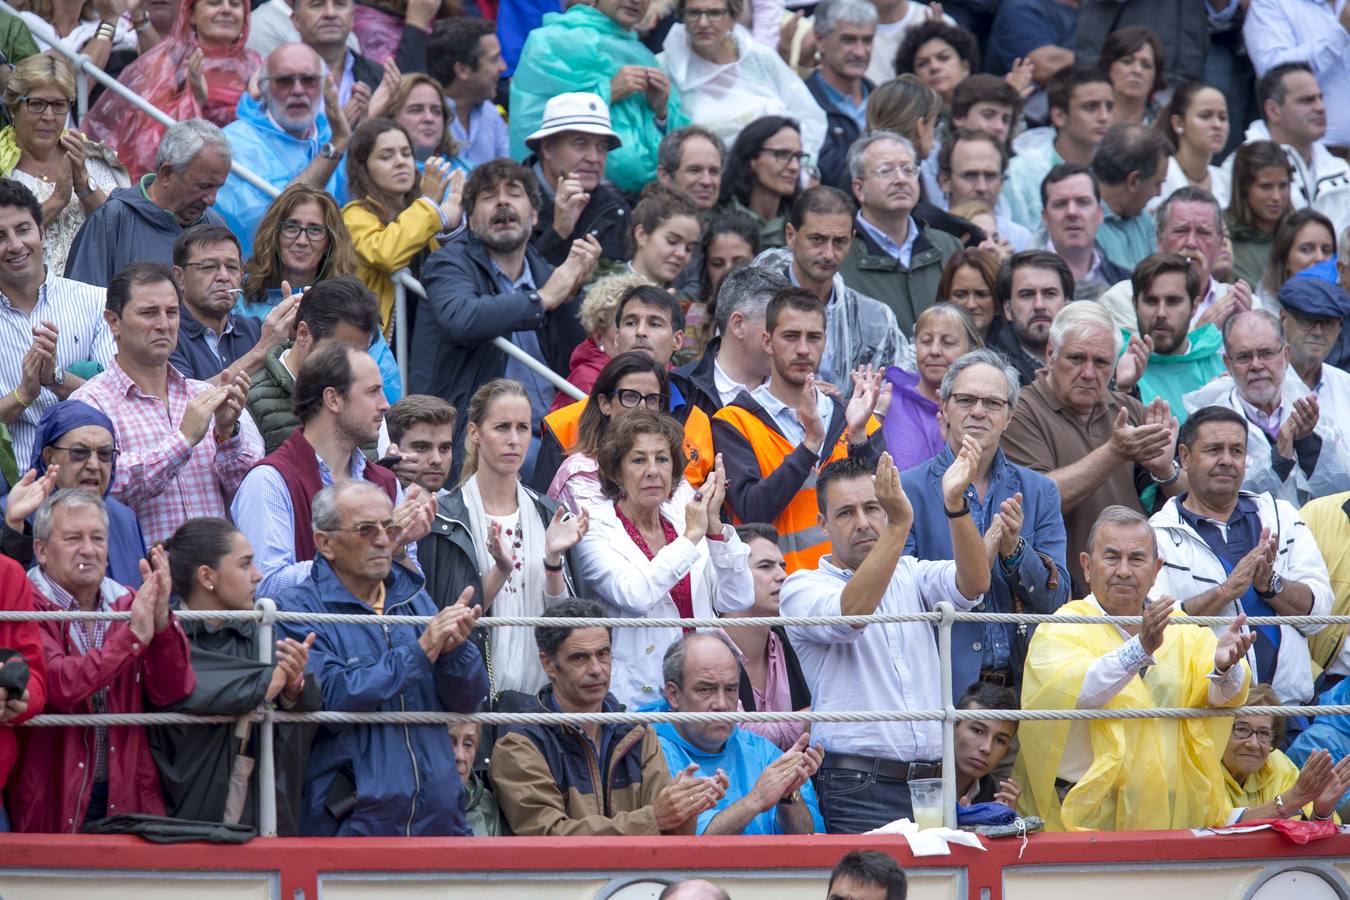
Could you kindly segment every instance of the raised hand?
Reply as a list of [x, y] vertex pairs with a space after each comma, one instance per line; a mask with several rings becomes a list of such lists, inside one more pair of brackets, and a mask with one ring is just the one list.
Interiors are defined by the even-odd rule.
[[250, 379], [246, 371], [240, 370], [234, 374], [229, 382], [222, 386], [225, 392], [222, 402], [214, 410], [214, 424], [216, 440], [220, 443], [230, 439], [233, 435], [240, 416], [245, 408]]
[[5, 523], [15, 532], [23, 532], [26, 520], [34, 513], [56, 488], [60, 465], [51, 465], [40, 478], [34, 469], [29, 469], [8, 494], [4, 517]]
[[1015, 779], [1011, 777], [1000, 782], [993, 800], [1015, 810], [1021, 793], [1021, 786]]
[[621, 67], [611, 79], [611, 107], [631, 95], [636, 93], [645, 92], [647, 88], [647, 68], [639, 65], [626, 65]]
[[714, 461], [714, 471], [704, 483], [696, 495], [702, 494], [705, 498], [709, 533], [720, 533], [722, 529], [722, 523], [720, 519], [720, 512], [724, 503], [727, 480], [722, 454], [717, 452]]
[[978, 471], [982, 451], [977, 440], [972, 436], [967, 434], [964, 438], [955, 458], [944, 474], [941, 482], [944, 502], [947, 511], [954, 512], [961, 508], [965, 501], [965, 493], [972, 483]]
[[645, 82], [644, 93], [649, 105], [657, 119], [664, 119], [667, 115], [670, 90], [670, 84], [668, 76], [660, 68], [648, 67], [645, 71], [646, 78]]
[[408, 487], [401, 502], [393, 510], [392, 521], [403, 530], [397, 543], [401, 546], [413, 545], [429, 534], [436, 510], [436, 499], [418, 484]]
[[439, 156], [433, 156], [426, 160], [420, 184], [421, 193], [439, 206], [443, 199], [450, 182], [450, 178], [453, 167], [449, 161]]
[[1325, 789], [1316, 799], [1314, 807], [1314, 814], [1321, 818], [1327, 818], [1333, 813], [1339, 804], [1341, 798], [1350, 787], [1350, 756], [1346, 756], [1337, 762], [1333, 767]]
[[194, 98], [200, 106], [204, 107], [208, 101], [208, 88], [204, 73], [204, 54], [202, 48], [198, 47], [192, 51], [187, 60], [188, 70], [188, 81], [191, 92]]
[[1280, 456], [1290, 460], [1294, 457], [1294, 443], [1307, 437], [1313, 433], [1320, 416], [1320, 410], [1317, 395], [1309, 394], [1295, 400], [1289, 415], [1279, 429], [1276, 440], [1276, 448]]
[[1004, 76], [1004, 80], [1018, 91], [1024, 100], [1036, 91], [1033, 79], [1035, 65], [1029, 58], [1020, 58], [1014, 60], [1008, 73]]
[[338, 149], [345, 149], [347, 142], [350, 138], [354, 123], [349, 122], [338, 100], [338, 94], [336, 82], [331, 73], [325, 77], [323, 97], [325, 112], [329, 120], [333, 142]]
[[449, 228], [453, 229], [458, 227], [463, 217], [463, 194], [465, 183], [464, 172], [459, 169], [453, 169], [450, 174], [443, 198], [439, 204], [440, 209], [449, 224]]
[[26, 688], [22, 694], [16, 697], [7, 694], [4, 689], [0, 689], [0, 694], [3, 698], [3, 702], [0, 706], [0, 725], [8, 722], [27, 712], [29, 702], [29, 692]]
[[219, 385], [205, 390], [190, 398], [186, 405], [179, 429], [190, 444], [194, 446], [204, 438], [218, 410], [227, 400], [228, 390], [227, 386]]
[[482, 611], [480, 607], [472, 604], [474, 589], [467, 586], [453, 605], [444, 609], [442, 613], [448, 615], [440, 653], [445, 654], [453, 651], [468, 639]]
[[1263, 528], [1258, 543], [1234, 566], [1223, 585], [1229, 603], [1242, 596], [1252, 585], [1272, 545], [1269, 528]]
[[268, 699], [274, 699], [280, 694], [284, 705], [294, 705], [304, 687], [304, 677], [308, 661], [308, 654], [316, 638], [315, 633], [310, 632], [302, 643], [289, 637], [277, 642], [275, 653], [276, 666], [273, 677], [273, 686], [277, 684], [278, 677], [277, 672], [281, 674], [281, 686], [273, 693], [270, 687]]
[[720, 780], [698, 777], [698, 764], [693, 763], [679, 773], [657, 796], [653, 804], [658, 829], [662, 832], [676, 831], [690, 819], [713, 807], [725, 793], [726, 787]]
[[874, 485], [878, 501], [888, 518], [889, 524], [906, 531], [912, 522], [913, 512], [910, 502], [901, 485], [899, 474], [889, 453], [883, 452], [878, 462], [874, 479]]
[[782, 798], [794, 789], [799, 780], [799, 764], [802, 758], [802, 746], [809, 743], [810, 734], [803, 734], [794, 746], [765, 768], [757, 779], [751, 791], [756, 807], [761, 813], [775, 808]]
[[[1329, 752], [1324, 749], [1317, 749], [1312, 752], [1300, 770], [1298, 778], [1293, 787], [1284, 793], [1285, 805], [1289, 815], [1296, 815], [1309, 802], [1316, 800], [1320, 805], [1322, 797], [1330, 792], [1329, 785], [1333, 784], [1335, 769]], [[1339, 801], [1339, 793], [1335, 797]]]
[[499, 523], [493, 522], [489, 524], [487, 539], [487, 548], [496, 568], [505, 576], [509, 576], [515, 564], [514, 552], [507, 544], [505, 537], [505, 530]]
[[551, 561], [561, 561], [561, 555], [577, 545], [586, 534], [589, 524], [588, 510], [584, 508], [578, 516], [567, 516], [565, 509], [560, 505], [555, 512], [546, 530], [545, 537], [545, 558]]
[[392, 57], [384, 63], [382, 77], [367, 105], [367, 113], [371, 118], [398, 112], [388, 109], [390, 103], [397, 92], [403, 74]]
[[343, 114], [350, 127], [355, 128], [367, 118], [372, 92], [368, 85], [357, 80], [352, 86], [348, 102], [343, 108]]
[[288, 282], [282, 281], [282, 298], [274, 308], [270, 310], [263, 322], [259, 342], [268, 352], [289, 340], [294, 329], [298, 314], [298, 305], [303, 295], [299, 293], [291, 293]]
[[1175, 605], [1174, 598], [1164, 596], [1144, 607], [1142, 615], [1143, 622], [1138, 635], [1142, 649], [1151, 656], [1161, 647], [1164, 639], [1164, 633], [1170, 622], [1170, 615]]
[[569, 237], [575, 229], [582, 213], [590, 201], [591, 195], [583, 186], [579, 179], [564, 170], [557, 180], [553, 218], [554, 232], [562, 239]]
[[88, 183], [89, 177], [86, 167], [86, 159], [85, 138], [79, 131], [69, 130], [58, 139], [60, 146], [64, 152], [69, 163], [72, 181], [74, 185], [82, 185]]
[[1255, 632], [1245, 629], [1246, 615], [1241, 613], [1235, 622], [1230, 624], [1219, 637], [1214, 657], [1216, 671], [1226, 672], [1245, 658], [1255, 638]]
[[1114, 424], [1111, 442], [1117, 454], [1128, 460], [1141, 463], [1152, 460], [1170, 449], [1172, 440], [1170, 426], [1160, 423], [1147, 423], [1137, 426], [1129, 425], [1127, 409], [1121, 407]]
[[139, 564], [142, 577], [142, 585], [134, 595], [130, 609], [131, 616], [130, 627], [133, 634], [143, 646], [148, 644], [156, 632], [156, 610], [160, 581], [154, 574], [151, 563], [143, 558]]
[[997, 563], [1002, 544], [1002, 538], [1004, 525], [1001, 517], [995, 514], [983, 536], [988, 563], [991, 568]]
[[853, 390], [845, 409], [845, 419], [850, 443], [861, 443], [867, 439], [866, 426], [877, 405], [880, 395], [884, 372], [880, 369], [874, 369], [870, 364], [852, 371]]
[[826, 434], [825, 424], [818, 412], [816, 390], [817, 382], [814, 374], [807, 374], [796, 411], [798, 418], [804, 429], [803, 445], [814, 454], [820, 455]]
[[1127, 392], [1136, 385], [1145, 372], [1150, 355], [1153, 351], [1153, 339], [1146, 335], [1142, 340], [1136, 336], [1132, 336], [1124, 352], [1116, 363], [1115, 378], [1117, 389], [1123, 392]]
[[999, 552], [1005, 558], [1013, 555], [1016, 551], [1020, 536], [1020, 531], [1024, 521], [1022, 504], [1023, 496], [1020, 492], [1016, 492], [1012, 497], [1003, 501], [995, 518], [1000, 526], [1000, 537]]

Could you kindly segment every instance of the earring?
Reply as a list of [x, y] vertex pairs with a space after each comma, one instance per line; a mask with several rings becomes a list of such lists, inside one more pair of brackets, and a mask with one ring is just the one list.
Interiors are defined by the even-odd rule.
[[214, 591], [214, 585], [208, 584], [206, 586], [209, 591]]

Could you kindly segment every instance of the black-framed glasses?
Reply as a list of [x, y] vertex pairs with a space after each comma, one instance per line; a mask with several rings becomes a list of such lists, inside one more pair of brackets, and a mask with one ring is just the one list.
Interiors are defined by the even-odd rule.
[[397, 542], [401, 536], [404, 530], [403, 526], [396, 524], [391, 518], [382, 522], [362, 522], [348, 528], [336, 529], [336, 531], [353, 534], [368, 543], [373, 543], [381, 533], [385, 534], [391, 542]]
[[30, 113], [41, 115], [50, 109], [54, 114], [62, 116], [68, 114], [73, 105], [70, 99], [53, 100], [31, 97], [25, 95], [19, 99]]
[[1244, 723], [1237, 723], [1232, 726], [1232, 737], [1238, 741], [1243, 742], [1255, 737], [1257, 743], [1266, 746], [1272, 746], [1274, 741], [1274, 733], [1269, 729], [1256, 729]]
[[628, 389], [621, 389], [616, 391], [614, 397], [622, 407], [630, 409], [643, 405], [649, 410], [655, 412], [660, 412], [664, 410], [666, 402], [666, 395], [658, 393], [645, 395], [636, 390]]
[[730, 10], [726, 7], [718, 9], [693, 9], [687, 8], [682, 12], [682, 17], [685, 22], [690, 24], [694, 24], [701, 18], [707, 19], [710, 24], [717, 24], [723, 21], [729, 15]]
[[297, 75], [293, 74], [284, 74], [269, 77], [268, 81], [276, 85], [284, 91], [289, 91], [298, 82], [305, 91], [315, 90], [320, 84], [321, 76], [312, 74]]
[[1002, 412], [1008, 408], [1009, 404], [1006, 398], [990, 396], [980, 396], [968, 394], [952, 394], [950, 399], [959, 410], [972, 410], [979, 402], [987, 412], [994, 413]]
[[762, 148], [759, 152], [762, 155], [770, 155], [779, 165], [786, 165], [794, 160], [803, 165], [807, 164], [811, 158], [810, 154], [800, 151], [794, 151], [784, 148]]
[[305, 225], [295, 220], [288, 219], [281, 222], [279, 229], [282, 236], [293, 240], [299, 237], [302, 233], [312, 242], [316, 243], [325, 237], [328, 233], [328, 227], [324, 225], [313, 224]]
[[99, 448], [95, 449], [81, 446], [67, 447], [59, 445], [52, 445], [53, 449], [65, 452], [73, 463], [85, 463], [91, 456], [96, 454], [100, 462], [107, 464], [113, 463], [120, 454], [120, 450], [113, 448]]
[[242, 271], [242, 266], [236, 262], [225, 260], [206, 260], [201, 261], [185, 263], [184, 268], [191, 269], [201, 275], [210, 275], [223, 268], [229, 276], [238, 277]]

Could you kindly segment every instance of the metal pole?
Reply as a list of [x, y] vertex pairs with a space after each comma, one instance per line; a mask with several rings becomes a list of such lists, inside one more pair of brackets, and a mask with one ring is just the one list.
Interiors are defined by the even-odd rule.
[[77, 87], [76, 110], [76, 128], [81, 126], [88, 111], [89, 101], [89, 88], [88, 77], [82, 69], [77, 71], [76, 80]]
[[411, 279], [410, 271], [405, 268], [396, 272], [392, 280], [395, 292], [394, 310], [395, 320], [395, 348], [403, 395], [408, 394], [408, 361], [407, 290], [403, 276]]
[[945, 601], [936, 606], [942, 617], [938, 624], [941, 702], [945, 715], [942, 723], [943, 737], [942, 775], [943, 791], [943, 810], [944, 826], [953, 829], [957, 827], [956, 796], [956, 770], [954, 740], [955, 717], [952, 668], [952, 637], [951, 633], [955, 610], [953, 606]]
[[[258, 830], [261, 837], [277, 837], [276, 783], [274, 749], [274, 725], [272, 705], [266, 704], [259, 730], [258, 755], [259, 813]], [[277, 608], [271, 598], [260, 598], [255, 601], [255, 608], [263, 613], [257, 632], [259, 661], [270, 664], [273, 658], [274, 638], [273, 625]]]
[[[548, 367], [545, 363], [532, 357], [503, 337], [493, 338], [494, 345], [503, 352], [516, 359], [547, 380], [557, 389], [575, 400], [581, 400], [587, 398], [585, 393]], [[395, 273], [393, 277], [396, 284], [401, 284], [422, 298], [427, 299], [425, 288], [404, 269]]]

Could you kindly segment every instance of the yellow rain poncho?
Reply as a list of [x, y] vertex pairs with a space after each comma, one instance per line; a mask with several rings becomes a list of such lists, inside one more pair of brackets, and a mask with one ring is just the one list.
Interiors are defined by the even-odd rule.
[[[1273, 750], [1262, 767], [1239, 783], [1231, 772], [1224, 768], [1225, 783], [1229, 802], [1233, 808], [1252, 809], [1273, 803], [1277, 795], [1286, 794], [1298, 780], [1300, 772], [1299, 767], [1280, 750]], [[1303, 807], [1304, 819], [1314, 818], [1314, 802]], [[1339, 824], [1341, 819], [1333, 813], [1333, 819]]]
[[[1093, 755], [1092, 764], [1060, 804], [1055, 785], [1071, 726], [1070, 721], [1024, 722], [1019, 730], [1020, 751], [1015, 774], [1025, 787], [1019, 806], [1022, 813], [1041, 816], [1049, 831], [1173, 829], [1224, 825], [1230, 809], [1220, 757], [1231, 728], [1230, 718], [1098, 720], [1076, 723], [1087, 730]], [[1092, 661], [1119, 648], [1125, 640], [1115, 625], [1046, 624], [1039, 625], [1031, 642], [1025, 666], [1022, 700], [1024, 709], [1075, 709], [1084, 678]], [[1210, 629], [1184, 624], [1181, 613], [1173, 613], [1178, 620], [1168, 625], [1154, 665], [1143, 677], [1137, 675], [1105, 705], [1106, 709], [1208, 706], [1209, 675], [1213, 670], [1217, 638]], [[1063, 615], [1102, 615], [1102, 609], [1091, 599], [1069, 602], [1057, 612]], [[1243, 687], [1226, 705], [1237, 706], [1245, 700], [1251, 672], [1243, 665]]]

